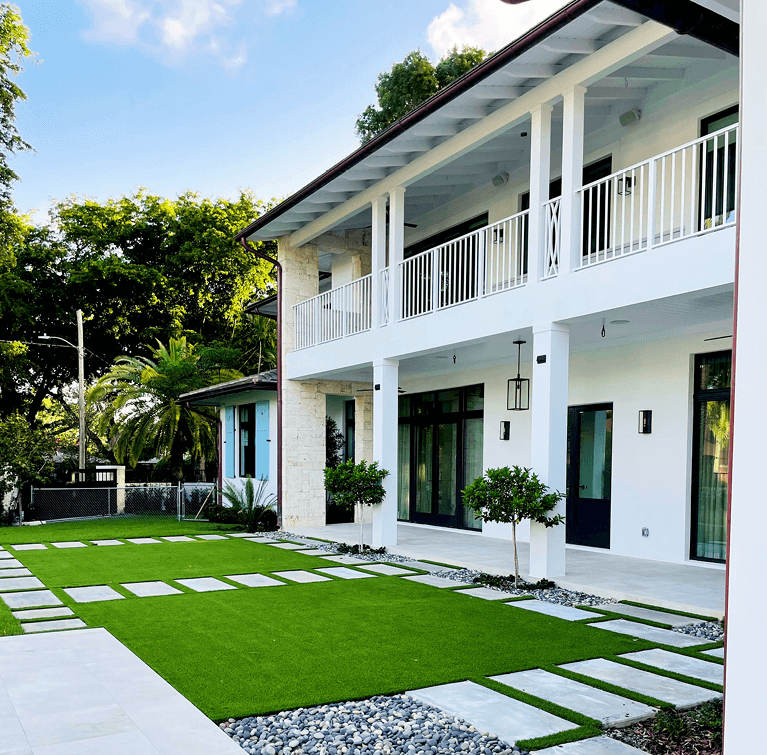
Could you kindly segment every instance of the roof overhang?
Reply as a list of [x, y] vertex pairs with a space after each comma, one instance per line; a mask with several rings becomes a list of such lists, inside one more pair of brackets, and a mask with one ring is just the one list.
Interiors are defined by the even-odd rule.
[[223, 398], [237, 394], [255, 391], [277, 391], [277, 374], [276, 370], [269, 371], [222, 383], [183, 394], [179, 397], [179, 402], [192, 405], [220, 406]]

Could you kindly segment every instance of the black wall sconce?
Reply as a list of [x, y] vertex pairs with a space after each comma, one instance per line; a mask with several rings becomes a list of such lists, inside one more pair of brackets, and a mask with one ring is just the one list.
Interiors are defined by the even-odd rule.
[[500, 421], [500, 440], [504, 441], [508, 441], [510, 438], [510, 421]]
[[511, 411], [524, 411], [529, 410], [529, 402], [530, 380], [526, 378], [521, 378], [520, 372], [521, 350], [521, 346], [527, 342], [523, 340], [517, 340], [513, 343], [518, 346], [518, 372], [516, 378], [508, 380], [507, 393], [507, 409]]
[[652, 430], [652, 410], [640, 410], [639, 413], [638, 432], [641, 434], [651, 434]]
[[632, 190], [634, 185], [634, 178], [630, 176], [626, 176], [617, 180], [617, 194], [622, 195], [628, 196], [632, 194]]

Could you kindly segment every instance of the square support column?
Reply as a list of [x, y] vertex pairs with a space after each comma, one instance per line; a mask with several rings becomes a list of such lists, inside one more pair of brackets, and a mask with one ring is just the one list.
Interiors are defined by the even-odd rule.
[[[533, 470], [550, 489], [564, 493], [566, 484], [567, 425], [569, 358], [569, 326], [558, 323], [547, 323], [533, 327], [533, 338], [531, 462]], [[565, 575], [565, 524], [549, 528], [531, 522], [530, 545], [530, 577], [550, 579]], [[561, 500], [554, 513], [565, 514], [565, 501]]]
[[382, 314], [385, 309], [383, 305], [384, 298], [389, 296], [388, 290], [382, 290], [382, 272], [386, 265], [386, 221], [387, 199], [384, 195], [372, 201], [371, 265], [372, 281], [372, 301], [371, 313], [373, 330], [382, 326]]
[[373, 508], [372, 546], [377, 547], [397, 545], [397, 518], [398, 426], [398, 362], [393, 360], [379, 360], [373, 366], [373, 456], [380, 468], [388, 470], [389, 474], [384, 481], [386, 496], [382, 504]]
[[543, 204], [549, 200], [552, 105], [544, 104], [531, 112], [530, 196], [528, 263], [528, 284], [536, 282], [540, 279], [543, 269], [543, 259], [544, 239], [547, 232]]
[[404, 258], [404, 227], [405, 187], [396, 187], [389, 192], [389, 278], [389, 324], [395, 323], [401, 318], [401, 295], [400, 264]]
[[584, 156], [585, 100], [586, 87], [576, 86], [564, 94], [563, 111], [562, 187], [560, 212], [561, 224], [561, 241], [559, 253], [558, 275], [565, 275], [570, 273], [574, 265], [579, 259], [581, 242], [581, 196], [578, 192], [582, 187]]

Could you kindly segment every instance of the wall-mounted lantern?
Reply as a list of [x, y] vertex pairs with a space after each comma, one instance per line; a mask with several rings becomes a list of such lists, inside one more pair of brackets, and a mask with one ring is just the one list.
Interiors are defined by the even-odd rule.
[[507, 409], [511, 411], [524, 411], [529, 410], [529, 402], [530, 380], [526, 378], [521, 378], [520, 372], [521, 356], [521, 346], [527, 342], [523, 340], [517, 340], [513, 343], [518, 346], [518, 370], [516, 378], [513, 378], [508, 381], [507, 392]]
[[641, 434], [651, 434], [652, 430], [652, 410], [640, 410], [639, 413], [638, 432]]

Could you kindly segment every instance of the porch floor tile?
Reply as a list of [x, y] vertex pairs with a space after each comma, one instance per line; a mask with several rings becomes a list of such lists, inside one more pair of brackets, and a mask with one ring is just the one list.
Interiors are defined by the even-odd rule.
[[689, 647], [710, 642], [704, 638], [693, 637], [682, 633], [625, 620], [621, 619], [588, 625], [596, 628], [624, 634], [675, 647]]
[[273, 572], [275, 576], [289, 580], [298, 583], [311, 583], [316, 582], [333, 581], [328, 577], [319, 575], [308, 571], [300, 570], [289, 571]]
[[440, 588], [453, 588], [462, 586], [464, 583], [459, 582], [430, 574], [405, 577], [402, 579]]
[[599, 618], [600, 614], [593, 613], [568, 606], [532, 599], [534, 600], [523, 600], [507, 603], [506, 605], [543, 614], [570, 621]]
[[181, 591], [161, 581], [147, 581], [149, 582], [125, 583], [120, 584], [122, 587], [139, 597], [146, 597], [163, 596], [177, 594], [183, 594]]
[[596, 608], [632, 617], [669, 625], [676, 628], [698, 623], [699, 619], [691, 618], [656, 610], [649, 609], [631, 605], [618, 603], [616, 604], [606, 604], [594, 607]]
[[365, 566], [361, 565], [358, 567], [361, 569], [383, 575], [392, 576], [414, 575], [416, 573], [411, 570], [392, 565], [379, 563], [380, 564], [369, 564]]
[[260, 587], [285, 585], [285, 583], [262, 574], [258, 573], [253, 573], [251, 574], [225, 575], [227, 579], [249, 587]]
[[646, 705], [540, 669], [531, 670], [489, 677], [493, 680], [590, 717], [600, 720], [605, 727], [622, 727], [650, 718], [656, 713], [656, 709]]
[[[32, 543], [28, 544], [23, 544], [8, 546], [17, 551], [36, 550], [46, 550], [47, 548], [44, 544], [40, 543]], [[0, 558], [4, 558], [2, 555]]]
[[601, 736], [556, 746], [536, 751], [534, 755], [645, 755], [644, 751], [639, 750], [618, 740], [603, 736]]
[[504, 741], [513, 745], [517, 740], [544, 736], [575, 728], [578, 725], [469, 681], [455, 683], [411, 691], [407, 693], [411, 697], [442, 709], [451, 715], [460, 717], [481, 731], [491, 731]]
[[350, 579], [371, 578], [377, 576], [373, 574], [365, 573], [344, 567], [330, 567], [326, 568], [319, 568], [317, 571], [344, 579]]
[[124, 599], [124, 596], [121, 595], [112, 588], [106, 585], [99, 585], [97, 586], [76, 587], [70, 588], [64, 588], [64, 592], [76, 602], [83, 603], [97, 602]]
[[224, 590], [234, 590], [238, 588], [227, 584], [213, 577], [205, 577], [201, 578], [191, 578], [179, 579], [173, 580], [188, 588], [197, 592], [206, 592]]
[[661, 669], [721, 685], [724, 681], [724, 665], [660, 649], [651, 649], [618, 656]]
[[59, 606], [63, 603], [49, 590], [37, 590], [35, 591], [10, 593], [0, 594], [0, 597], [10, 609], [19, 609], [36, 607]]
[[21, 627], [24, 633], [37, 633], [49, 631], [56, 631], [87, 628], [87, 625], [81, 620], [77, 618], [65, 619], [49, 621], [38, 621], [26, 623], [22, 623]]
[[680, 710], [693, 707], [709, 700], [721, 698], [721, 694], [713, 691], [637, 669], [604, 659], [593, 659], [593, 660], [577, 662], [563, 665], [560, 668], [587, 676], [670, 703]]

